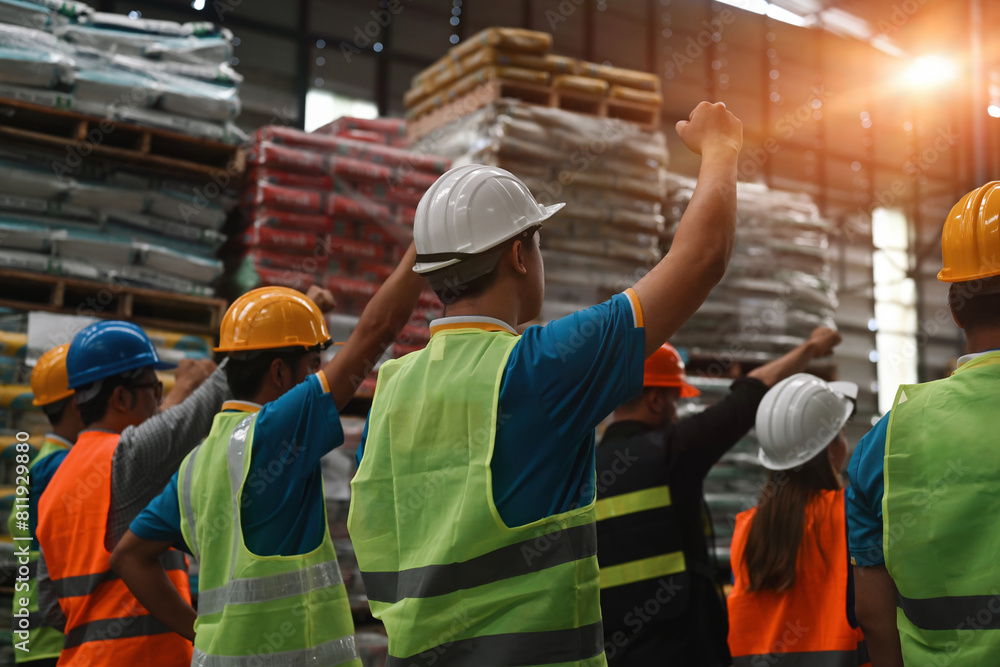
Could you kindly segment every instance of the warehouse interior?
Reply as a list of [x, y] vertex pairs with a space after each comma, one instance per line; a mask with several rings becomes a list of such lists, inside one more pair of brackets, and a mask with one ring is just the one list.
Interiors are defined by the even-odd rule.
[[[91, 0], [87, 3], [0, 0], [0, 58], [20, 49], [55, 54], [52, 85], [0, 76], [0, 170], [12, 186], [0, 186], [2, 443], [13, 447], [27, 431], [36, 450], [47, 424], [26, 384], [40, 354], [97, 319], [113, 316], [142, 325], [165, 359], [212, 358], [223, 313], [233, 300], [256, 286], [283, 285], [305, 291], [310, 280], [330, 288], [339, 306], [327, 319], [334, 341], [344, 341], [374, 293], [402, 255], [418, 198], [448, 167], [485, 158], [522, 176], [540, 202], [626, 176], [641, 180], [641, 206], [607, 201], [655, 226], [635, 226], [613, 241], [578, 237], [579, 222], [553, 226], [553, 245], [542, 244], [548, 275], [541, 324], [620, 293], [667, 252], [701, 164], [673, 129], [700, 101], [721, 102], [743, 122], [737, 241], [728, 276], [674, 341], [702, 398], [681, 403], [680, 416], [695, 414], [727, 393], [730, 381], [796, 347], [815, 325], [834, 327], [843, 339], [832, 355], [809, 366], [819, 377], [858, 384], [857, 406], [846, 427], [847, 443], [853, 447], [892, 406], [898, 385], [948, 377], [965, 351], [965, 338], [948, 310], [947, 285], [940, 282], [942, 226], [951, 207], [966, 193], [1000, 175], [1000, 44], [991, 38], [1000, 21], [1000, 4], [978, 0], [328, 0]], [[579, 90], [560, 97], [552, 73], [499, 85], [487, 102], [466, 110], [455, 105], [503, 77], [499, 67], [481, 69], [473, 88], [432, 90], [427, 82], [449, 57], [493, 27], [548, 34], [546, 47], [530, 52], [606, 72], [626, 70], [653, 75], [628, 113], [614, 114]], [[323, 459], [326, 507], [367, 665], [384, 665], [384, 633], [371, 617], [346, 526], [355, 454], [375, 387], [373, 371], [342, 415], [347, 444]], [[113, 62], [122, 84], [84, 64], [86, 47], [125, 57], [152, 57], [113, 37], [159, 31], [173, 39], [217, 39], [212, 55], [177, 58], [187, 69], [152, 75], [176, 100], [120, 102], [145, 85], [135, 63]], [[733, 516], [750, 505], [763, 480], [752, 434], [718, 464], [706, 482], [713, 555], [721, 571], [727, 569]], [[332, 219], [350, 219], [343, 235], [356, 255], [311, 251], [312, 240], [282, 234], [325, 212]], [[573, 183], [540, 166], [556, 148], [517, 133], [530, 124], [577, 138]], [[426, 289], [388, 358], [423, 348], [441, 303]], [[399, 182], [384, 164], [403, 164], [396, 151], [411, 151], [404, 200], [380, 199]], [[332, 174], [299, 167], [335, 155], [370, 163]], [[0, 664], [13, 664], [15, 640], [0, 610]], [[576, 285], [589, 262], [607, 278], [599, 285]], [[14, 469], [3, 468], [7, 510], [14, 511]], [[212, 91], [192, 93], [179, 78], [188, 76]], [[0, 581], [0, 602], [13, 596], [13, 579]], [[181, 26], [215, 25], [173, 33], [159, 21]], [[92, 26], [108, 30], [100, 39], [81, 36]], [[6, 563], [14, 544], [9, 537], [0, 546]], [[569, 206], [586, 207], [591, 200], [581, 193]], [[75, 196], [90, 187], [92, 204]], [[49, 42], [16, 31], [42, 32]]]

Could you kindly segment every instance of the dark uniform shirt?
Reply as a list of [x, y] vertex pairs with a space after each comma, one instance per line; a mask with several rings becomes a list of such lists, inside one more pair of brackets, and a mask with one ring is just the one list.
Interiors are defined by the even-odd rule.
[[[745, 378], [734, 381], [727, 396], [701, 413], [667, 426], [659, 437], [650, 426], [638, 421], [619, 421], [608, 427], [598, 451], [598, 495], [602, 498], [662, 484], [670, 486], [673, 530], [677, 530], [689, 572], [646, 587], [624, 586], [602, 590], [606, 649], [610, 665], [637, 667], [651, 665], [728, 666], [731, 662], [726, 643], [728, 629], [723, 605], [710, 575], [712, 568], [705, 536], [703, 482], [712, 466], [753, 427], [757, 408], [768, 388], [760, 380]], [[649, 557], [641, 545], [622, 544], [620, 540], [604, 539], [598, 523], [598, 558], [602, 565], [630, 560], [626, 553], [635, 548], [635, 559]], [[627, 450], [628, 456], [641, 458], [620, 474], [611, 467]], [[610, 469], [614, 474], [601, 474]]]

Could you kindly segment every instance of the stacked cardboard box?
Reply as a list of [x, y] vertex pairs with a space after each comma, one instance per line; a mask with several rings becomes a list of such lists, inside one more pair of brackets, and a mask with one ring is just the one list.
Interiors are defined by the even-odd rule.
[[[265, 127], [256, 132], [249, 156], [250, 171], [242, 192], [240, 230], [225, 252], [233, 274], [233, 293], [240, 293], [260, 285], [283, 285], [304, 291], [313, 283], [328, 287], [338, 301], [337, 314], [357, 317], [398, 263], [412, 237], [412, 226], [417, 204], [428, 187], [450, 166], [448, 161], [437, 157], [417, 155], [387, 144], [329, 133], [307, 133], [283, 127]], [[422, 296], [410, 325], [403, 329], [392, 352], [398, 356], [424, 346], [429, 336], [426, 322], [440, 313], [440, 304], [429, 290]], [[340, 123], [345, 132], [354, 121]]]
[[[658, 77], [651, 74], [591, 63], [549, 53], [553, 37], [548, 33], [509, 28], [489, 28], [455, 46], [441, 59], [415, 76], [404, 100], [408, 119], [415, 120], [421, 118], [490, 81], [501, 80], [526, 84], [525, 97], [543, 104], [568, 108], [590, 108], [595, 115], [616, 115], [614, 107], [588, 105], [588, 98], [603, 100], [620, 106], [637, 105], [653, 112], [648, 118], [658, 117], [662, 99]], [[542, 96], [542, 87], [550, 87], [554, 93], [572, 98], [565, 100]]]
[[645, 131], [633, 124], [615, 119], [602, 118], [506, 99], [491, 104], [427, 135], [412, 147], [418, 151], [432, 151], [461, 163], [479, 163], [499, 166], [520, 177], [543, 205], [565, 202], [566, 207], [543, 225], [542, 248], [546, 271], [546, 295], [541, 319], [553, 319], [602, 301], [630, 286], [661, 258], [658, 237], [664, 223], [661, 213], [667, 152], [663, 133]]

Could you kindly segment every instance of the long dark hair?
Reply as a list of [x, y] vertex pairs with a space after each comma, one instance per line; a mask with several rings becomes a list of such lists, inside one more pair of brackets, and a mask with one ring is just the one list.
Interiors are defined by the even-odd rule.
[[785, 592], [795, 585], [797, 556], [803, 536], [803, 525], [806, 506], [822, 490], [836, 490], [841, 488], [841, 483], [829, 460], [826, 447], [820, 453], [798, 468], [786, 471], [770, 471], [768, 481], [761, 495], [744, 550], [744, 559], [749, 581], [748, 592], [764, 591]]

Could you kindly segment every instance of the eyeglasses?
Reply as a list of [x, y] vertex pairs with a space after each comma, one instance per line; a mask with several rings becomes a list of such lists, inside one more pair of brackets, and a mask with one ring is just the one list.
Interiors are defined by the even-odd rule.
[[137, 383], [128, 385], [130, 389], [134, 391], [137, 390], [150, 388], [154, 390], [154, 393], [157, 400], [161, 400], [163, 393], [163, 381], [155, 380], [142, 383]]

